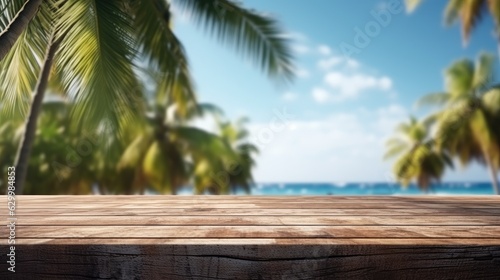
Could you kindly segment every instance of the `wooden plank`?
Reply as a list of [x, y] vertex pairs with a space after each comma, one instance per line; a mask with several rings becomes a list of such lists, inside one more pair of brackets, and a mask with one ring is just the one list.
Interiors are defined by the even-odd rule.
[[[101, 238], [16, 238], [16, 245], [29, 245], [40, 244], [63, 245], [162, 245], [264, 245], [323, 245], [422, 245], [469, 245], [484, 246], [496, 245], [500, 246], [500, 238], [278, 238], [198, 238]], [[0, 245], [7, 245], [6, 239], [0, 239]]]
[[241, 203], [212, 202], [210, 203], [153, 201], [154, 202], [119, 202], [115, 201], [111, 202], [96, 202], [80, 203], [61, 201], [56, 203], [36, 202], [29, 202], [27, 203], [17, 202], [18, 206], [26, 209], [35, 208], [46, 208], [49, 204], [52, 209], [61, 208], [73, 209], [78, 208], [151, 208], [157, 207], [160, 208], [252, 208], [260, 208], [267, 209], [271, 208], [284, 209], [294, 209], [298, 208], [303, 209], [404, 209], [441, 208], [500, 208], [500, 204], [496, 203], [486, 203], [474, 202], [462, 203], [458, 202], [450, 203], [405, 202], [377, 203], [345, 202], [341, 203], [329, 202], [284, 202], [280, 201], [276, 202], [263, 202]]
[[[397, 246], [367, 246], [337, 245], [333, 246], [307, 245], [284, 246], [280, 245], [230, 245], [226, 246], [212, 245], [197, 246], [173, 245], [117, 246], [98, 245], [86, 246], [33, 245], [19, 247], [19, 256], [32, 256], [18, 259], [17, 266], [16, 279], [165, 279], [321, 279], [438, 279], [497, 279], [500, 274], [498, 263], [500, 256], [500, 246], [469, 246], [465, 245], [445, 246], [423, 246], [419, 245]], [[7, 279], [10, 272], [4, 269], [0, 271], [0, 278]]]
[[[396, 203], [381, 205], [344, 204], [331, 204], [323, 203], [301, 204], [290, 204], [274, 203], [264, 204], [260, 203], [252, 204], [223, 204], [213, 205], [193, 204], [189, 205], [185, 204], [146, 204], [148, 203], [140, 204], [94, 204], [91, 203], [87, 204], [73, 204], [51, 205], [50, 209], [97, 209], [95, 208], [131, 209], [135, 208], [140, 209], [148, 208], [175, 209], [211, 209], [215, 208], [220, 209], [232, 209], [236, 208], [241, 209], [389, 209], [452, 209], [456, 208], [463, 209], [478, 209], [483, 208], [496, 209], [500, 209], [499, 205], [488, 204], [468, 205], [467, 206], [461, 205], [441, 204], [443, 205], [421, 204], [396, 204]], [[17, 208], [30, 209], [37, 209], [46, 208], [41, 204], [29, 205], [17, 204]]]
[[[16, 229], [16, 236], [24, 238], [85, 238], [89, 237], [112, 238], [382, 238], [475, 238], [479, 237], [486, 238], [500, 238], [500, 226], [407, 226], [387, 226], [383, 225], [371, 226], [79, 226], [75, 227], [59, 226], [28, 226], [18, 225]], [[1, 230], [2, 236], [7, 236], [7, 228]]]
[[[500, 197], [422, 197], [268, 197], [228, 196], [179, 197], [165, 196], [17, 196], [16, 215], [16, 265], [21, 272], [15, 275], [20, 279], [293, 279], [496, 279], [500, 273]], [[0, 250], [8, 251], [7, 238], [0, 240]], [[0, 227], [0, 235], [7, 236], [7, 227]], [[5, 269], [0, 271], [0, 279], [8, 278]]]
[[[119, 195], [110, 197], [108, 196], [95, 196], [91, 195], [73, 196], [54, 196], [34, 195], [30, 196], [24, 195], [20, 195], [15, 198], [20, 202], [66, 202], [68, 197], [74, 203], [83, 202], [111, 202], [111, 203], [124, 201], [133, 202], [167, 202], [172, 203], [179, 202], [190, 203], [188, 202], [199, 203], [234, 203], [277, 202], [294, 202], [298, 203], [305, 202], [309, 202], [362, 203], [404, 202], [436, 202], [440, 203], [449, 202], [457, 202], [466, 203], [471, 202], [500, 203], [500, 198], [493, 196], [350, 196], [274, 196], [139, 196], [135, 195], [127, 196]], [[6, 196], [2, 195], [0, 198], [6, 200]]]
[[[97, 218], [93, 216], [20, 216], [16, 223], [20, 225], [54, 225], [78, 226], [83, 225], [152, 225], [221, 225], [225, 226], [238, 225], [350, 225], [462, 225], [495, 225], [500, 226], [500, 216], [427, 216], [423, 217], [415, 216], [353, 216], [213, 216], [208, 215], [204, 216], [100, 216]], [[4, 221], [8, 217], [0, 217]]]
[[354, 215], [371, 216], [414, 215], [442, 215], [446, 216], [453, 215], [483, 216], [488, 215], [500, 216], [500, 208], [447, 208], [413, 209], [409, 208], [403, 209], [305, 209], [299, 209], [253, 208], [249, 209], [235, 208], [192, 208], [188, 209], [180, 208], [112, 208], [65, 208], [53, 209], [48, 206], [45, 208], [28, 208], [20, 207], [16, 209], [16, 215], [21, 216], [28, 215], [45, 216], [49, 215], [56, 216], [62, 215], [77, 216], [105, 216], [109, 215], [124, 216], [150, 216], [173, 215], [171, 216], [186, 215], [192, 216], [197, 215], [221, 215], [225, 216], [246, 215], [255, 215], [259, 216], [268, 215], [285, 215], [289, 216], [304, 215], [308, 216], [315, 215]]

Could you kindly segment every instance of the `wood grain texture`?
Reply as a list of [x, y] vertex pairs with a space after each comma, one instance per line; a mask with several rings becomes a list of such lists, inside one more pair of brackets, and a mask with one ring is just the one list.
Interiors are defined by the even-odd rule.
[[[387, 238], [492, 238], [500, 237], [500, 226], [425, 226], [388, 226], [384, 225], [368, 226], [273, 226], [230, 226], [226, 225], [210, 226], [166, 226], [162, 225], [150, 226], [71, 226], [30, 226], [18, 225], [15, 233], [25, 238], [87, 238], [91, 237], [110, 238], [237, 238], [378, 238], [382, 237]], [[3, 235], [7, 236], [7, 230], [3, 230]]]
[[[347, 197], [325, 196], [276, 197], [264, 196], [16, 196], [16, 279], [500, 279], [500, 197], [492, 196], [391, 196]], [[0, 279], [10, 279], [5, 265], [1, 263]], [[7, 239], [2, 237], [0, 244], [2, 252], [8, 252]], [[0, 236], [8, 236], [8, 229], [4, 225], [0, 230]], [[0, 203], [7, 205], [7, 197], [1, 196]], [[6, 222], [7, 214], [6, 209], [0, 215]]]
[[[55, 226], [125, 226], [129, 225], [140, 226], [158, 226], [162, 225], [181, 226], [193, 225], [210, 226], [224, 225], [227, 226], [234, 226], [238, 225], [247, 226], [257, 225], [261, 226], [284, 225], [309, 226], [328, 225], [348, 225], [352, 226], [369, 225], [428, 225], [432, 226], [453, 225], [489, 225], [500, 226], [500, 216], [493, 215], [485, 216], [469, 216], [463, 215], [451, 216], [411, 216], [407, 215], [397, 216], [393, 215], [389, 216], [352, 216], [330, 215], [300, 216], [255, 216], [257, 215], [221, 216], [202, 215], [192, 216], [187, 215], [179, 216], [114, 216], [110, 215], [104, 216], [97, 216], [92, 219], [84, 219], [80, 216], [71, 216], [67, 215], [53, 216], [48, 216], [27, 215], [18, 217], [19, 224], [25, 226], [44, 226], [48, 225]], [[6, 216], [0, 219], [6, 220]]]
[[[500, 274], [500, 246], [431, 246], [413, 245], [403, 246], [385, 245], [381, 246], [367, 245], [228, 245], [127, 245], [74, 245], [70, 247], [51, 245], [19, 246], [19, 254], [27, 257], [18, 261], [16, 279], [175, 279], [326, 279], [444, 279], [497, 279]], [[6, 276], [6, 270], [1, 270], [0, 277]]]
[[299, 216], [334, 215], [351, 216], [446, 216], [454, 215], [483, 216], [487, 215], [500, 216], [500, 208], [465, 208], [461, 207], [451, 208], [423, 208], [409, 209], [405, 208], [401, 209], [374, 209], [370, 208], [356, 209], [318, 209], [296, 208], [287, 209], [271, 208], [251, 208], [247, 209], [237, 208], [217, 208], [217, 205], [210, 208], [165, 208], [161, 207], [139, 208], [115, 208], [111, 207], [103, 208], [23, 208], [21, 203], [15, 213], [19, 216], [32, 215], [45, 216], [82, 216], [92, 220], [94, 216], [106, 216], [110, 215], [119, 216], [178, 216], [182, 215], [197, 216], [204, 216], [208, 215], [215, 216], [259, 216], [276, 215]]

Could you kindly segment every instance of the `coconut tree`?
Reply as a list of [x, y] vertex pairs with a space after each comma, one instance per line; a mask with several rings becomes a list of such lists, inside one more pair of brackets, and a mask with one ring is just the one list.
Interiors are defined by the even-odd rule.
[[[82, 155], [77, 150], [89, 149], [88, 143], [82, 143], [83, 137], [76, 131], [71, 128], [69, 113], [71, 105], [59, 100], [48, 100], [43, 103], [35, 138], [32, 148], [32, 155], [28, 162], [28, 170], [30, 176], [26, 183], [24, 193], [29, 194], [86, 194], [90, 192], [91, 180], [93, 175], [90, 169], [92, 157], [87, 154]], [[2, 134], [0, 154], [1, 160], [0, 164], [2, 170], [11, 165], [16, 155], [15, 150], [18, 140], [22, 135], [23, 129], [22, 122], [12, 120], [3, 124], [3, 129], [7, 129], [6, 134]]]
[[[160, 111], [157, 107], [157, 112], [151, 115], [147, 126], [140, 133], [136, 133], [136, 137], [127, 148], [119, 162], [118, 169], [121, 174], [127, 174], [132, 179], [130, 189], [137, 190], [143, 194], [145, 186], [152, 186], [154, 191], [161, 193], [177, 194], [179, 188], [189, 183], [193, 173], [195, 177], [201, 173], [200, 166], [205, 165], [208, 170], [221, 167], [224, 161], [234, 160], [235, 156], [231, 148], [221, 138], [214, 134], [195, 127], [186, 125], [185, 121], [181, 122], [168, 117], [167, 110]], [[195, 178], [195, 188], [200, 189], [199, 184]]]
[[446, 86], [445, 92], [430, 94], [422, 98], [419, 103], [423, 105], [427, 104], [444, 105], [444, 109], [436, 115], [437, 119], [437, 133], [436, 140], [438, 147], [448, 152], [459, 159], [462, 164], [466, 165], [473, 161], [478, 161], [488, 167], [495, 191], [499, 194], [498, 179], [497, 175], [500, 162], [500, 128], [498, 124], [500, 109], [500, 88], [494, 84], [494, 64], [495, 58], [491, 55], [483, 53], [479, 55], [475, 62], [468, 59], [462, 59], [452, 64], [445, 72]]
[[6, 193], [8, 180], [8, 171], [7, 167], [12, 167], [12, 163], [15, 157], [15, 150], [17, 145], [17, 141], [19, 141], [21, 134], [18, 128], [20, 127], [21, 122], [9, 121], [11, 122], [2, 122], [0, 125], [0, 170], [2, 173], [0, 176], [0, 189], [2, 193]]
[[[16, 158], [16, 192], [22, 194], [26, 177], [31, 149], [37, 129], [37, 124], [49, 78], [54, 70], [60, 72], [61, 82], [68, 93], [77, 103], [74, 112], [75, 118], [82, 117], [82, 111], [86, 110], [90, 115], [82, 120], [99, 120], [107, 117], [108, 123], [118, 124], [117, 107], [133, 108], [132, 94], [124, 92], [134, 88], [135, 80], [132, 64], [133, 55], [129, 31], [131, 27], [125, 12], [120, 12], [121, 4], [116, 1], [65, 1], [47, 0], [42, 3], [38, 12], [14, 46], [2, 62], [1, 67], [7, 70], [0, 73], [1, 88], [0, 93], [6, 113], [1, 117], [6, 118], [28, 115], [23, 135]], [[99, 106], [90, 101], [95, 94], [106, 95], [102, 102], [108, 104]], [[104, 113], [96, 114], [95, 109], [100, 110], [109, 109]], [[133, 110], [128, 110], [123, 116], [130, 116]], [[99, 36], [106, 37], [106, 42], [98, 40]], [[87, 108], [93, 104], [92, 110]]]
[[[498, 31], [500, 30], [500, 1], [494, 0], [449, 0], [445, 10], [444, 17], [446, 24], [450, 25], [458, 21], [461, 21], [461, 31], [464, 44], [468, 42], [471, 34], [477, 24], [484, 16], [489, 15], [493, 18], [495, 25], [497, 36], [497, 40], [500, 40]], [[410, 13], [417, 8], [424, 0], [406, 0], [407, 9]], [[500, 52], [500, 43], [499, 45], [499, 54]]]
[[36, 14], [43, 0], [1, 0], [0, 3], [0, 62], [10, 50], [26, 28], [31, 20]]
[[144, 126], [132, 132], [134, 137], [122, 155], [118, 164], [118, 172], [129, 179], [128, 189], [144, 193], [146, 186], [151, 186], [155, 192], [176, 194], [179, 188], [189, 183], [193, 170], [193, 166], [202, 161], [206, 162], [210, 165], [217, 165], [226, 156], [231, 154], [231, 150], [218, 136], [189, 125], [190, 120], [210, 110], [215, 111], [214, 106], [199, 105], [195, 93], [185, 90], [176, 83], [170, 86], [165, 76], [156, 67], [149, 67], [142, 75], [148, 79], [144, 82], [155, 87], [144, 87], [144, 95], [151, 96], [148, 106], [147, 121]]
[[427, 191], [432, 182], [439, 182], [445, 170], [446, 165], [452, 166], [452, 163], [448, 156], [444, 153], [437, 151], [433, 140], [429, 138], [429, 129], [432, 122], [431, 118], [421, 121], [411, 117], [409, 122], [400, 124], [397, 128], [398, 134], [387, 141], [387, 151], [383, 159], [397, 158], [393, 168], [393, 171], [398, 181], [406, 187], [414, 178], [417, 184], [422, 190]]
[[[16, 112], [23, 116], [28, 115], [24, 137], [17, 156], [16, 192], [22, 193], [28, 160], [38, 117], [52, 63], [59, 74], [63, 86], [75, 103], [73, 116], [83, 126], [101, 127], [104, 119], [112, 131], [117, 131], [126, 123], [135, 120], [142, 107], [134, 65], [138, 58], [145, 58], [149, 64], [153, 64], [164, 74], [166, 86], [179, 88], [183, 91], [193, 92], [186, 55], [181, 44], [170, 28], [170, 1], [156, 0], [123, 1], [117, 0], [102, 1], [92, 0], [87, 1], [71, 0], [63, 1], [47, 0], [40, 4], [39, 10], [2, 61], [0, 67], [7, 70], [0, 73], [0, 97], [11, 118]], [[179, 6], [181, 11], [188, 12], [197, 23], [246, 57], [250, 57], [260, 68], [272, 78], [289, 80], [293, 75], [292, 58], [285, 38], [274, 20], [229, 0], [177, 0], [172, 2]]]
[[258, 153], [258, 149], [255, 145], [251, 144], [248, 140], [249, 133], [245, 126], [248, 122], [248, 118], [239, 118], [236, 122], [232, 123], [228, 121], [220, 121], [218, 125], [219, 127], [219, 135], [230, 145], [237, 155], [237, 161], [230, 164], [228, 172], [228, 183], [230, 186], [232, 194], [236, 192], [238, 188], [242, 188], [246, 193], [250, 192], [250, 187], [253, 182], [252, 169], [255, 164], [254, 154]]

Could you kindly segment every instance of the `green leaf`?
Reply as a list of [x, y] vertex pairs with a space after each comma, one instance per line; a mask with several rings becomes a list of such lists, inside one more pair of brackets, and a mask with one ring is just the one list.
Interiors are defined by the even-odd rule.
[[443, 105], [449, 102], [450, 96], [448, 93], [443, 92], [439, 92], [437, 93], [431, 93], [419, 99], [416, 104], [417, 108], [420, 108], [424, 106], [433, 105]]
[[118, 0], [99, 1], [95, 0], [82, 1], [76, 0], [67, 0], [63, 8], [63, 12], [60, 16], [59, 28], [64, 37], [62, 42], [56, 68], [62, 71], [61, 78], [67, 92], [76, 104], [73, 117], [81, 125], [92, 127], [102, 126], [116, 132], [125, 125], [138, 119], [138, 114], [142, 109], [143, 102], [133, 68], [133, 62], [135, 55], [132, 35], [132, 18], [125, 12], [123, 2]]
[[48, 43], [49, 34], [52, 29], [53, 5], [55, 1], [46, 0], [42, 4], [38, 13], [22, 33], [10, 51], [0, 63], [0, 97], [2, 101], [0, 109], [0, 118], [13, 118], [24, 119], [28, 112], [31, 101], [31, 95], [37, 82], [40, 71], [40, 61], [43, 61]]
[[288, 40], [279, 27], [276, 21], [270, 17], [260, 14], [255, 11], [243, 8], [235, 2], [228, 0], [207, 0], [203, 1], [193, 0], [174, 0], [173, 3], [179, 6], [182, 11], [189, 15], [192, 20], [199, 26], [218, 37], [219, 41], [235, 48], [237, 52], [246, 58], [249, 58], [272, 78], [282, 81], [291, 81], [294, 76], [294, 70], [292, 54], [290, 49]]

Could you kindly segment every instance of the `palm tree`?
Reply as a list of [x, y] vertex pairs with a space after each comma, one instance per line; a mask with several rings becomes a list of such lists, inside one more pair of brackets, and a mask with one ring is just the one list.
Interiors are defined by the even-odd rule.
[[[89, 168], [92, 164], [93, 159], [91, 155], [80, 155], [75, 150], [82, 145], [82, 136], [71, 127], [69, 111], [72, 105], [59, 100], [48, 100], [43, 103], [35, 138], [32, 148], [32, 155], [28, 162], [28, 171], [30, 175], [25, 185], [24, 194], [89, 194], [93, 173]], [[11, 165], [16, 155], [15, 148], [22, 135], [22, 122], [12, 120], [5, 123], [2, 130], [7, 134], [2, 134], [0, 154], [1, 161], [0, 166], [2, 170]]]
[[[77, 101], [73, 116], [85, 120], [92, 119], [97, 123], [103, 119], [107, 119], [109, 123], [116, 124], [119, 120], [117, 111], [119, 107], [133, 108], [132, 93], [124, 94], [135, 86], [135, 76], [132, 65], [133, 54], [131, 44], [128, 18], [124, 11], [120, 13], [121, 4], [116, 1], [69, 1], [47, 0], [42, 3], [38, 12], [21, 36], [22, 40], [18, 40], [2, 62], [2, 68], [7, 69], [0, 74], [1, 88], [0, 93], [9, 118], [23, 116], [28, 112], [24, 135], [20, 144], [16, 158], [16, 193], [23, 193], [26, 175], [37, 124], [49, 78], [55, 71], [67, 93]], [[95, 94], [105, 95], [105, 100], [101, 100], [105, 105], [98, 105], [89, 100]], [[82, 110], [87, 110], [91, 117], [82, 117]], [[121, 116], [130, 117], [132, 110], [128, 110]], [[108, 109], [106, 113], [97, 114], [95, 110]], [[106, 37], [106, 42], [98, 41], [99, 36]], [[33, 99], [28, 95], [34, 88]]]
[[[494, 21], [497, 35], [497, 40], [500, 40], [500, 1], [494, 0], [449, 0], [447, 7], [446, 7], [444, 16], [446, 24], [450, 25], [459, 20], [461, 21], [461, 31], [464, 44], [468, 43], [471, 33], [478, 23], [487, 13], [490, 14]], [[423, 0], [406, 0], [407, 10], [410, 12], [417, 8]], [[500, 41], [499, 43], [499, 54], [500, 52]]]
[[452, 165], [451, 161], [445, 153], [438, 152], [434, 145], [434, 141], [429, 138], [429, 129], [432, 122], [431, 118], [421, 121], [411, 117], [408, 123], [404, 123], [398, 126], [397, 131], [399, 134], [387, 141], [387, 146], [388, 150], [384, 156], [384, 160], [398, 156], [393, 168], [394, 173], [398, 181], [406, 187], [414, 178], [422, 190], [427, 191], [433, 181], [439, 182], [445, 170], [446, 165]]
[[254, 183], [252, 173], [252, 169], [255, 164], [255, 161], [252, 155], [258, 153], [258, 149], [254, 144], [249, 143], [248, 139], [249, 133], [245, 126], [248, 121], [246, 118], [241, 118], [234, 123], [226, 121], [224, 122], [219, 122], [219, 133], [224, 141], [230, 145], [237, 155], [237, 161], [231, 164], [228, 173], [229, 183], [232, 193], [236, 193], [238, 188], [242, 188], [245, 192], [250, 193], [250, 185]]
[[16, 148], [16, 142], [19, 141], [20, 136], [19, 129], [20, 122], [12, 121], [9, 122], [1, 122], [0, 127], [0, 170], [2, 173], [0, 176], [0, 189], [2, 193], [6, 193], [8, 180], [8, 170], [7, 168], [12, 166], [12, 163], [16, 157], [14, 152]]
[[118, 167], [119, 172], [131, 177], [129, 190], [139, 190], [142, 194], [146, 185], [153, 187], [155, 192], [177, 194], [179, 188], [189, 183], [193, 172], [195, 177], [195, 189], [201, 189], [196, 177], [201, 172], [200, 166], [205, 165], [207, 169], [221, 168], [224, 161], [234, 160], [235, 156], [229, 146], [218, 136], [198, 128], [186, 125], [187, 118], [181, 120], [173, 118], [178, 112], [169, 115], [168, 111], [178, 111], [172, 107], [162, 109], [158, 106], [155, 113], [150, 115], [148, 125], [139, 133], [135, 132], [136, 137], [126, 149], [121, 157]]
[[436, 115], [438, 124], [436, 140], [438, 147], [450, 153], [451, 156], [456, 156], [464, 166], [474, 160], [487, 165], [495, 191], [500, 194], [497, 175], [500, 163], [500, 128], [498, 124], [500, 109], [500, 88], [493, 84], [494, 74], [494, 56], [482, 53], [475, 62], [467, 59], [460, 60], [452, 64], [445, 72], [446, 84], [446, 92], [430, 94], [422, 98], [419, 103], [423, 105], [428, 104], [440, 104], [445, 106], [444, 110]]
[[[83, 126], [97, 127], [102, 125], [104, 119], [112, 131], [119, 131], [127, 123], [133, 121], [143, 108], [134, 65], [138, 58], [145, 58], [148, 64], [154, 65], [165, 75], [165, 86], [192, 94], [194, 90], [191, 80], [186, 55], [181, 44], [170, 28], [170, 2], [163, 0], [145, 0], [131, 1], [111, 0], [107, 1], [47, 0], [42, 2], [37, 13], [22, 33], [0, 65], [3, 70], [0, 74], [0, 96], [4, 107], [11, 116], [18, 112], [22, 116], [29, 115], [23, 140], [17, 158], [16, 192], [22, 193], [30, 150], [43, 97], [53, 61], [62, 86], [75, 102], [73, 116]], [[182, 10], [190, 13], [199, 25], [205, 28], [246, 57], [250, 57], [265, 72], [272, 78], [290, 80], [293, 76], [292, 58], [285, 38], [274, 20], [229, 0], [177, 0], [172, 2], [178, 4]], [[32, 102], [30, 93], [37, 85]]]
[[211, 166], [218, 166], [221, 160], [232, 152], [226, 147], [220, 138], [215, 135], [188, 125], [191, 120], [207, 112], [222, 113], [215, 106], [198, 104], [195, 92], [183, 90], [175, 83], [171, 88], [166, 79], [157, 68], [150, 67], [142, 74], [149, 79], [144, 83], [155, 85], [154, 89], [144, 87], [145, 95], [153, 97], [148, 105], [147, 121], [143, 127], [132, 132], [134, 136], [120, 158], [118, 165], [118, 172], [123, 176], [130, 178], [129, 183], [124, 186], [131, 192], [138, 191], [144, 194], [146, 186], [152, 186], [154, 191], [161, 193], [167, 193], [176, 194], [180, 187], [188, 184], [195, 170], [194, 166], [204, 162]]
[[36, 14], [43, 0], [0, 0], [0, 61], [3, 59], [27, 27], [29, 23]]

